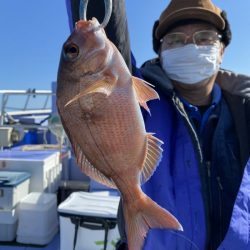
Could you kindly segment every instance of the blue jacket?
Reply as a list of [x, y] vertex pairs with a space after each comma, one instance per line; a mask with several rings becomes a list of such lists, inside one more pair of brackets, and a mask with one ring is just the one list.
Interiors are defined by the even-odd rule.
[[[230, 72], [221, 71], [217, 79], [223, 91], [223, 100], [221, 106], [221, 119], [218, 123], [213, 146], [214, 150], [213, 155], [217, 155], [214, 161], [221, 173], [214, 173], [215, 180], [221, 175], [222, 189], [222, 196], [219, 191], [215, 190], [219, 185], [211, 182], [211, 187], [208, 188], [202, 169], [204, 160], [199, 138], [180, 100], [173, 90], [170, 82], [155, 60], [145, 64], [141, 71], [144, 78], [155, 85], [161, 99], [150, 103], [151, 117], [144, 115], [147, 132], [155, 132], [157, 137], [165, 142], [163, 159], [152, 177], [143, 187], [144, 192], [159, 204], [175, 215], [184, 227], [184, 232], [176, 232], [169, 230], [163, 230], [151, 229], [145, 241], [144, 250], [182, 249], [216, 249], [219, 242], [223, 241], [217, 249], [250, 249], [249, 236], [250, 227], [248, 223], [250, 204], [250, 189], [249, 177], [250, 165], [246, 164], [250, 154], [249, 134], [250, 130], [250, 114], [249, 95], [250, 79], [244, 76], [238, 76]], [[215, 209], [222, 209], [222, 219], [215, 217], [213, 223], [209, 219], [207, 197], [206, 189], [211, 189], [216, 195], [212, 198], [215, 203]], [[228, 230], [218, 235], [213, 235], [213, 226], [209, 227], [209, 223], [219, 227], [221, 223], [229, 223], [231, 219], [231, 225], [223, 225]], [[225, 151], [229, 148], [220, 145], [227, 145], [232, 141], [238, 142], [232, 150], [239, 153], [236, 161], [233, 154], [230, 159], [230, 150]], [[223, 204], [217, 208], [217, 198], [230, 204]], [[207, 238], [212, 236], [216, 244], [209, 243]], [[237, 109], [242, 111], [243, 115], [238, 115]], [[244, 102], [244, 108], [239, 105]], [[233, 204], [238, 193], [235, 205]], [[241, 189], [237, 191], [241, 183]], [[227, 125], [232, 122], [232, 126]], [[245, 168], [244, 176], [242, 177]]]

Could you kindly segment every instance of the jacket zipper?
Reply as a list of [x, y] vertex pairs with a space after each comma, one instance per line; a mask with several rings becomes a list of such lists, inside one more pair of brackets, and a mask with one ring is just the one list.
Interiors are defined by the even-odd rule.
[[219, 176], [216, 177], [219, 191], [218, 194], [219, 192], [219, 223], [220, 221], [219, 226], [219, 233], [220, 239], [221, 241], [223, 240], [222, 236], [223, 238], [222, 234], [223, 222], [222, 217], [223, 219], [222, 214], [222, 197], [223, 187]]
[[[213, 209], [213, 197], [212, 193], [211, 176], [211, 163], [210, 161], [206, 161], [204, 164], [206, 168], [207, 174], [207, 185], [208, 195], [209, 203], [208, 201], [209, 218], [210, 232], [212, 227]], [[209, 244], [208, 244], [210, 249], [213, 249], [213, 244], [211, 236], [211, 234], [210, 233], [210, 238], [208, 240]]]
[[[187, 123], [188, 126], [187, 126], [190, 131], [191, 135], [191, 137], [197, 150], [195, 150], [196, 153], [199, 166], [199, 170], [202, 177], [202, 181], [203, 185], [207, 186], [208, 191], [210, 197], [211, 190], [210, 184], [209, 185], [208, 187], [208, 178], [207, 178], [209, 175], [209, 180], [211, 177], [211, 172], [210, 167], [209, 165], [209, 170], [204, 168], [203, 156], [200, 143], [197, 134], [192, 125], [184, 108], [183, 104], [177, 96], [173, 93], [172, 101], [179, 112], [183, 117]], [[212, 249], [211, 247], [212, 247], [210, 243], [210, 235], [211, 227], [210, 216], [211, 212], [210, 205], [204, 198], [204, 202], [206, 210], [206, 220], [207, 226], [206, 224], [207, 234], [206, 232], [207, 240], [207, 246]], [[209, 183], [210, 183], [210, 179], [209, 181]]]
[[208, 185], [208, 189], [209, 195], [211, 209], [210, 207], [210, 213], [212, 213], [213, 204], [212, 200], [213, 201], [212, 193], [211, 180], [211, 163], [210, 161], [206, 161], [205, 166], [206, 164], [207, 172]]

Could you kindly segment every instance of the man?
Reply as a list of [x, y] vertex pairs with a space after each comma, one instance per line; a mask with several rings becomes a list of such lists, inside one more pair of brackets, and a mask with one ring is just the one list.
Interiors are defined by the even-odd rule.
[[[158, 58], [147, 62], [139, 69], [133, 68], [135, 73], [154, 85], [160, 96], [160, 101], [151, 101], [149, 105], [152, 116], [144, 114], [146, 130], [155, 132], [159, 138], [165, 142], [163, 158], [154, 174], [148, 182], [142, 186], [144, 192], [159, 204], [175, 215], [184, 228], [184, 232], [177, 232], [169, 230], [153, 229], [148, 232], [143, 250], [188, 249], [218, 249], [223, 250], [250, 249], [249, 236], [250, 227], [248, 222], [250, 206], [249, 202], [250, 198], [250, 163], [247, 163], [250, 153], [250, 78], [246, 76], [220, 69], [224, 52], [231, 39], [231, 32], [225, 14], [209, 0], [172, 0], [155, 24], [153, 32], [153, 41], [154, 49], [158, 54]], [[121, 234], [121, 243], [118, 249], [126, 249], [126, 236], [121, 208], [118, 217]], [[113, 15], [120, 16], [115, 7]], [[123, 31], [114, 25], [113, 29]], [[122, 18], [126, 19], [123, 12]], [[120, 0], [121, 5], [125, 2]], [[114, 5], [119, 3], [115, 0]]]
[[[224, 239], [229, 228], [230, 220], [237, 220], [236, 216], [232, 218], [232, 211], [241, 182], [244, 169], [250, 154], [250, 81], [248, 77], [223, 70], [219, 70], [225, 49], [231, 38], [230, 28], [224, 13], [209, 0], [188, 0], [184, 1], [172, 0], [156, 22], [153, 33], [154, 41], [154, 48], [160, 57], [145, 63], [140, 70], [143, 78], [154, 85], [160, 96], [160, 102], [150, 102], [151, 117], [145, 116], [147, 131], [154, 131], [165, 143], [163, 158], [154, 175], [143, 187], [144, 192], [159, 204], [164, 207], [178, 218], [184, 229], [183, 234], [166, 230], [152, 230], [147, 234], [144, 250], [185, 249], [218, 249], [221, 244], [221, 249], [240, 249], [238, 244], [233, 247], [235, 243], [233, 237]], [[241, 195], [248, 197], [249, 193], [245, 192]], [[248, 235], [249, 227], [243, 234]], [[229, 248], [222, 248], [229, 245]]]

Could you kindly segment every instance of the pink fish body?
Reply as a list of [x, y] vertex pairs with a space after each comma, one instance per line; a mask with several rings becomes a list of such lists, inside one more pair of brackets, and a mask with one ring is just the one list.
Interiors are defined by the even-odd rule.
[[162, 154], [162, 141], [158, 139], [151, 133], [146, 132], [140, 109], [140, 105], [149, 111], [146, 101], [159, 98], [157, 93], [143, 80], [132, 77], [122, 57], [116, 47], [107, 38], [103, 29], [98, 27], [100, 23], [94, 18], [89, 21], [78, 21], [75, 30], [64, 44], [58, 73], [57, 104], [60, 116], [65, 130], [70, 140], [79, 165], [83, 172], [95, 180], [110, 187], [118, 188], [122, 196], [129, 250], [140, 250], [149, 228], [169, 228], [182, 230], [181, 226], [175, 217], [158, 205], [142, 192], [140, 185], [149, 179], [160, 161]]

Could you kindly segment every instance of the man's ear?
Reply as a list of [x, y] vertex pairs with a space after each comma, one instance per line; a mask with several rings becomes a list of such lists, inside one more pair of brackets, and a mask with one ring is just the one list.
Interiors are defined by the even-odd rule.
[[225, 50], [225, 46], [224, 43], [221, 43], [219, 55], [219, 59], [217, 60], [219, 60], [219, 64], [223, 63], [222, 62]]
[[152, 33], [152, 37], [153, 49], [156, 54], [159, 54], [160, 45], [161, 43], [155, 36], [155, 31], [159, 24], [159, 20], [156, 20], [153, 26]]

